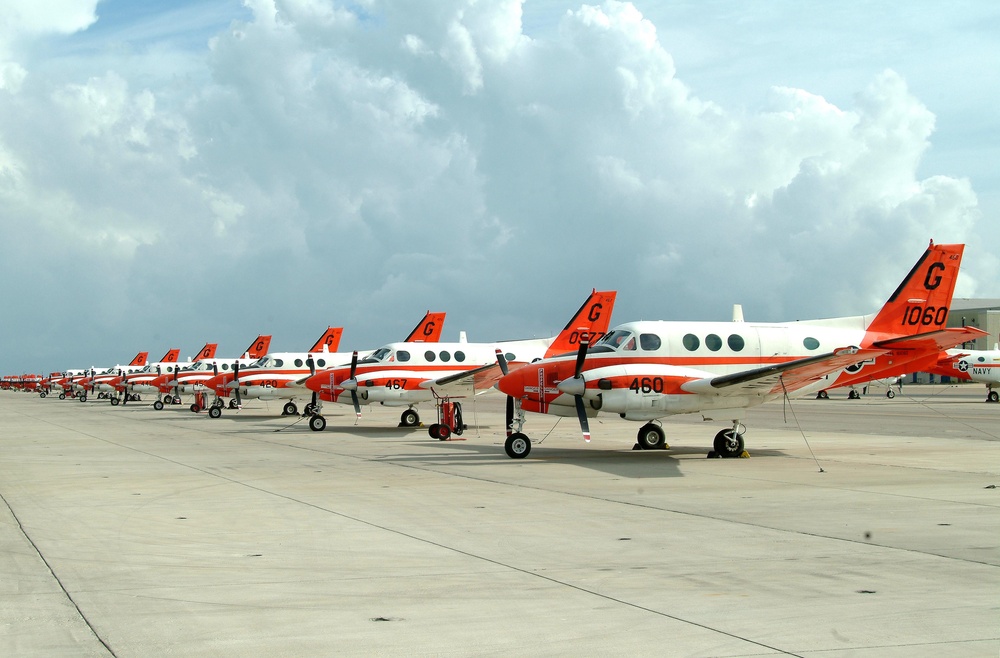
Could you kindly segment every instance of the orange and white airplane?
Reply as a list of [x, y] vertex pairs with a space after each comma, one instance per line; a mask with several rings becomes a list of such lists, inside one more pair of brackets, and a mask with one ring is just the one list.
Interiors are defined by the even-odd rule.
[[147, 364], [135, 372], [129, 373], [123, 372], [116, 380], [112, 380], [116, 390], [121, 396], [111, 396], [111, 405], [118, 405], [118, 403], [135, 402], [142, 400], [142, 393], [152, 392], [159, 393], [159, 389], [152, 385], [153, 381], [168, 369], [172, 372], [176, 363], [181, 354], [181, 350], [176, 347], [168, 350], [159, 360]]
[[460, 403], [452, 402], [453, 398], [465, 398], [490, 389], [502, 374], [500, 364], [515, 368], [536, 360], [575, 349], [582, 336], [604, 334], [608, 329], [616, 295], [614, 291], [599, 292], [594, 290], [562, 331], [555, 337], [482, 343], [439, 343], [422, 350], [404, 342], [385, 345], [361, 360], [356, 352], [349, 365], [320, 371], [295, 383], [315, 392], [317, 402], [309, 424], [314, 431], [324, 430], [327, 422], [321, 413], [323, 401], [352, 405], [359, 418], [362, 403], [406, 407], [400, 417], [400, 426], [411, 427], [419, 424], [419, 416], [414, 406], [421, 402], [436, 401], [438, 421], [430, 426], [429, 434], [443, 441], [464, 430]]
[[952, 377], [959, 380], [985, 383], [987, 390], [987, 402], [1000, 402], [1000, 393], [993, 388], [1000, 386], [1000, 345], [995, 345], [994, 350], [972, 350], [952, 349], [942, 353], [934, 365], [919, 371]]
[[[205, 394], [215, 391], [208, 386], [209, 382], [221, 372], [225, 374], [249, 365], [266, 355], [271, 341], [271, 335], [259, 335], [238, 358], [213, 357], [199, 360], [187, 367], [175, 372], [174, 376], [164, 383], [164, 387], [173, 394], [171, 400], [179, 403], [181, 394]], [[190, 408], [194, 412], [201, 411], [206, 405], [203, 401], [199, 402], [197, 398]], [[223, 402], [217, 396], [213, 403], [221, 406]]]
[[740, 421], [746, 409], [786, 395], [803, 394], [831, 388], [858, 376], [857, 364], [865, 363], [866, 377], [873, 378], [937, 354], [942, 345], [956, 345], [982, 333], [945, 325], [965, 245], [933, 245], [933, 241], [879, 312], [870, 315], [780, 323], [684, 322], [642, 321], [622, 324], [591, 345], [582, 344], [577, 354], [547, 359], [512, 372], [500, 379], [497, 387], [512, 399], [505, 450], [512, 459], [528, 456], [532, 442], [522, 431], [526, 411], [578, 417], [585, 439], [590, 441], [588, 418], [602, 411], [645, 423], [638, 432], [638, 447], [648, 450], [665, 446], [665, 432], [654, 420], [676, 414], [699, 413], [706, 419], [730, 420], [733, 426], [715, 435], [714, 452], [723, 457], [741, 456], [745, 447]]
[[81, 401], [86, 401], [88, 394], [97, 393], [99, 399], [109, 398], [114, 391], [114, 386], [110, 383], [124, 372], [128, 373], [140, 371], [147, 364], [148, 352], [138, 352], [129, 363], [116, 365], [108, 368], [91, 368], [87, 376], [80, 380], [72, 383], [74, 391]]
[[[264, 400], [288, 399], [283, 408], [283, 415], [295, 415], [299, 410], [294, 401], [307, 393], [301, 388], [288, 385], [319, 369], [348, 362], [351, 358], [352, 353], [335, 353], [341, 334], [337, 333], [337, 344], [330, 346], [330, 351], [313, 349], [306, 353], [271, 353], [245, 369], [237, 369], [227, 386], [232, 390], [238, 406], [246, 397]], [[445, 314], [428, 312], [408, 335], [407, 340], [413, 342], [437, 342], [442, 331]], [[208, 410], [210, 417], [217, 418], [221, 415], [221, 406], [214, 406]], [[307, 415], [312, 415], [315, 399], [307, 405]]]

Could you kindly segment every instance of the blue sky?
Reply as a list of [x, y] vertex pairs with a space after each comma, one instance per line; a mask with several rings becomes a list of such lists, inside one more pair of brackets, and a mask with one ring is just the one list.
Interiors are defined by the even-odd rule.
[[10, 272], [0, 300], [10, 319], [0, 337], [0, 371], [7, 373], [112, 365], [143, 349], [159, 355], [174, 346], [189, 354], [210, 340], [233, 354], [260, 332], [274, 334], [274, 349], [304, 349], [329, 324], [345, 326], [343, 348], [371, 348], [404, 335], [427, 309], [447, 311], [446, 339], [463, 330], [482, 340], [551, 335], [593, 287], [619, 290], [615, 319], [727, 319], [732, 303], [742, 303], [748, 319], [773, 321], [874, 312], [928, 242], [968, 242], [959, 295], [999, 298], [996, 217], [1000, 198], [996, 78], [1000, 80], [1000, 12], [987, 3], [908, 3], [903, 9], [862, 2], [606, 2], [440, 0], [432, 4], [371, 0], [349, 3], [309, 0], [198, 1], [156, 3], [10, 0], [0, 11], [0, 252]]

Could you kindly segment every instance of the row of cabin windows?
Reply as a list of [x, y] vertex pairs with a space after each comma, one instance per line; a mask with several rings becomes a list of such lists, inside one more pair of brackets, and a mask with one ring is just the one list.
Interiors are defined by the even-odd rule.
[[[466, 359], [466, 354], [462, 351], [455, 351], [453, 354], [446, 350], [435, 352], [431, 350], [427, 350], [423, 355], [426, 362], [432, 362], [439, 360], [442, 362], [450, 362], [453, 357], [456, 362], [464, 362]], [[395, 353], [395, 358], [397, 362], [407, 362], [411, 360], [411, 354], [405, 350], [397, 350]], [[505, 354], [506, 361], [514, 361], [517, 357], [512, 353], [509, 352]]]
[[[735, 352], [741, 352], [745, 347], [745, 341], [743, 337], [737, 334], [732, 334], [727, 337], [726, 343], [731, 350]], [[718, 351], [722, 348], [723, 342], [721, 337], [715, 334], [708, 334], [704, 340], [705, 346], [712, 351]], [[701, 343], [699, 337], [693, 334], [686, 334], [682, 340], [684, 347], [689, 351], [695, 351], [699, 348]], [[808, 350], [814, 350], [818, 348], [820, 344], [818, 340], [812, 337], [806, 337], [803, 341], [803, 346]]]
[[[278, 368], [284, 367], [284, 360], [279, 358], [268, 358], [258, 364], [253, 364], [249, 367]], [[294, 367], [301, 368], [306, 366], [306, 362], [301, 359], [297, 358], [293, 361]], [[316, 359], [315, 364], [316, 368], [325, 368], [326, 364], [325, 359]], [[227, 367], [224, 363], [223, 370]]]

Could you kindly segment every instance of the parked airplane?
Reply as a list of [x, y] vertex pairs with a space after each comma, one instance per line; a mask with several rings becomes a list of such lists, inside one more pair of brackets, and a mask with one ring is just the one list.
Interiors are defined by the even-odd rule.
[[505, 449], [512, 459], [528, 456], [532, 442], [522, 431], [526, 411], [578, 417], [585, 439], [589, 441], [589, 417], [600, 411], [615, 413], [628, 420], [646, 421], [637, 434], [640, 449], [665, 447], [665, 434], [656, 419], [681, 413], [700, 413], [706, 419], [729, 419], [733, 426], [716, 434], [713, 447], [719, 456], [734, 457], [744, 453], [744, 439], [740, 420], [747, 408], [787, 395], [808, 393], [830, 388], [840, 380], [842, 370], [862, 362], [871, 362], [870, 375], [900, 366], [892, 360], [894, 354], [913, 363], [935, 351], [944, 338], [968, 341], [970, 333], [944, 328], [965, 245], [934, 245], [933, 241], [880, 311], [872, 315], [781, 323], [674, 322], [631, 322], [619, 326], [591, 346], [582, 343], [577, 354], [548, 359], [514, 371], [498, 380], [498, 388], [512, 398]]
[[115, 388], [109, 384], [123, 372], [136, 372], [146, 365], [148, 352], [138, 352], [129, 363], [116, 365], [108, 368], [91, 368], [85, 377], [72, 383], [74, 393], [82, 402], [86, 402], [89, 393], [97, 392], [99, 399], [108, 398]]
[[400, 418], [400, 426], [411, 427], [419, 424], [419, 416], [414, 406], [421, 402], [435, 400], [439, 419], [429, 427], [431, 437], [445, 440], [464, 431], [460, 403], [452, 402], [454, 398], [469, 397], [492, 387], [501, 374], [499, 363], [505, 361], [513, 369], [536, 360], [575, 349], [582, 335], [604, 335], [608, 329], [616, 295], [614, 291], [599, 292], [595, 290], [556, 337], [484, 343], [438, 343], [420, 351], [407, 343], [391, 343], [376, 350], [368, 357], [360, 360], [355, 352], [349, 365], [319, 371], [295, 383], [314, 391], [316, 401], [309, 425], [315, 432], [324, 430], [327, 422], [321, 413], [323, 401], [351, 404], [359, 417], [361, 403], [406, 407]]
[[[246, 397], [264, 400], [287, 400], [283, 407], [282, 415], [292, 415], [299, 412], [295, 400], [306, 394], [303, 389], [290, 387], [289, 384], [318, 369], [347, 362], [351, 359], [351, 353], [337, 353], [340, 332], [334, 345], [319, 342], [306, 353], [270, 353], [246, 368], [238, 368], [231, 373], [231, 381], [223, 385], [233, 392], [238, 407]], [[444, 313], [432, 313], [428, 311], [406, 339], [412, 342], [437, 342], [443, 329]], [[216, 419], [222, 415], [222, 405], [209, 408], [209, 416]], [[312, 414], [312, 407], [316, 404], [314, 400], [307, 404], [308, 413]]]
[[179, 357], [180, 349], [172, 348], [157, 362], [148, 363], [141, 369], [133, 373], [123, 372], [116, 378], [110, 382], [114, 386], [116, 391], [120, 395], [112, 395], [110, 402], [114, 406], [132, 401], [141, 401], [140, 391], [134, 391], [134, 384], [145, 386], [160, 374], [157, 369], [173, 368]]
[[961, 380], [985, 383], [987, 390], [987, 402], [1000, 402], [1000, 392], [993, 389], [1000, 384], [1000, 345], [995, 345], [994, 350], [968, 350], [954, 349], [944, 352], [932, 367], [926, 368], [921, 371], [955, 378]]
[[[215, 357], [199, 360], [188, 367], [175, 372], [160, 388], [166, 392], [173, 392], [170, 401], [179, 404], [181, 394], [195, 394], [196, 400], [190, 407], [191, 411], [197, 412], [208, 406], [204, 399], [204, 394], [215, 391], [207, 384], [221, 372], [226, 375], [238, 367], [246, 367], [266, 355], [271, 341], [271, 335], [258, 335], [239, 358], [225, 358]], [[212, 404], [222, 405], [222, 400], [217, 397]]]

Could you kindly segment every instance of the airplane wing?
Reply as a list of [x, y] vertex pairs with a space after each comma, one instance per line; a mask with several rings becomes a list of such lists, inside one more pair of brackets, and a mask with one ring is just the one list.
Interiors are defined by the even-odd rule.
[[988, 334], [989, 333], [975, 327], [954, 327], [926, 333], [884, 340], [873, 343], [873, 347], [886, 350], [902, 350], [900, 349], [940, 352]]
[[469, 396], [486, 390], [492, 387], [503, 375], [500, 364], [495, 362], [481, 367], [432, 380], [421, 382], [420, 387], [433, 390], [437, 395], [450, 397]]
[[693, 393], [713, 393], [724, 396], [775, 394], [784, 391], [792, 393], [826, 375], [863, 360], [885, 353], [884, 349], [862, 349], [855, 347], [848, 347], [815, 356], [730, 374], [690, 381], [680, 385], [683, 390]]

